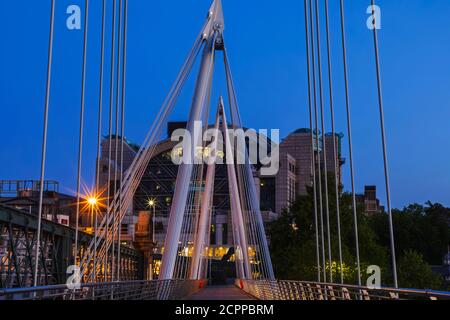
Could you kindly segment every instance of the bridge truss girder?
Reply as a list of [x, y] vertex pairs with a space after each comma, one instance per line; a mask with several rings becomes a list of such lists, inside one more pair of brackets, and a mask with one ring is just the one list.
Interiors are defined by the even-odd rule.
[[[38, 217], [34, 215], [9, 207], [0, 205], [0, 288], [28, 287], [33, 285], [33, 272], [35, 264], [35, 253]], [[73, 263], [73, 248], [75, 236], [75, 229], [43, 219], [40, 247], [38, 274], [38, 284], [43, 286], [65, 283], [68, 276], [67, 267]], [[134, 280], [142, 278], [143, 262], [141, 254], [131, 248], [121, 247], [122, 277], [127, 280]], [[80, 249], [81, 256], [94, 236], [84, 233], [79, 233]]]

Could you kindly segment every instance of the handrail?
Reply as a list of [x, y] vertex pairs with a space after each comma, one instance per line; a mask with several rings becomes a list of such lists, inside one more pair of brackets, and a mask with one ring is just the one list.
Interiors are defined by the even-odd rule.
[[[356, 289], [365, 290], [378, 290], [388, 292], [399, 293], [412, 294], [439, 295], [450, 299], [450, 292], [446, 292], [429, 289], [423, 289], [401, 288], [397, 288], [399, 289], [388, 287], [384, 287], [376, 288], [364, 286], [360, 287], [356, 285], [347, 284], [325, 283], [319, 283], [326, 286], [341, 287]], [[301, 283], [310, 284], [316, 285], [316, 282], [305, 281], [301, 281]], [[283, 282], [290, 283], [295, 283], [300, 281], [288, 280], [283, 280]]]
[[[147, 281], [143, 280], [97, 283], [81, 283], [79, 289], [71, 289], [66, 285], [55, 285], [25, 288], [0, 289], [0, 300], [178, 300], [183, 299], [195, 293], [204, 287], [205, 280], [180, 280], [155, 280]], [[261, 300], [450, 300], [450, 292], [442, 292], [433, 290], [378, 288], [371, 288], [362, 286], [328, 283], [320, 283], [304, 281], [281, 280], [277, 281], [261, 280], [237, 280], [235, 285], [249, 294]]]
[[79, 289], [72, 289], [67, 285], [55, 285], [24, 288], [0, 289], [0, 300], [179, 300], [197, 292], [205, 286], [205, 280], [152, 280], [148, 281], [140, 280], [130, 281], [95, 283], [81, 283]]
[[314, 282], [285, 280], [273, 281], [237, 280], [236, 285], [243, 290], [261, 300], [425, 300], [450, 300], [450, 292], [443, 292], [432, 290], [406, 289], [384, 288], [372, 288], [363, 286], [329, 283], [320, 283]]

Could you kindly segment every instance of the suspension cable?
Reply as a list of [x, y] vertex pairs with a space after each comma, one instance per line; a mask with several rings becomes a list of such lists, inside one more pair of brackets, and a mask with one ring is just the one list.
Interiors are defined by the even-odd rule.
[[322, 265], [323, 281], [326, 282], [326, 267], [324, 227], [323, 218], [323, 207], [322, 194], [321, 167], [320, 146], [319, 129], [318, 118], [317, 95], [316, 71], [315, 54], [314, 31], [313, 23], [314, 19], [313, 10], [313, 5], [312, 0], [309, 0], [310, 19], [311, 40], [312, 66], [313, 85], [314, 107], [315, 133], [317, 148], [318, 187], [319, 187], [318, 193], [319, 197], [320, 224], [321, 241], [322, 261]]
[[[201, 187], [204, 180], [204, 162], [201, 160], [201, 164], [197, 165], [197, 173], [193, 176], [195, 177], [193, 181], [195, 182], [195, 187], [192, 201], [193, 207], [191, 211], [191, 215], [188, 215], [189, 221], [187, 239], [188, 256], [190, 243], [192, 243], [193, 247], [191, 262], [190, 264], [186, 257], [183, 279], [191, 278], [190, 270], [193, 266], [192, 264], [196, 241], [199, 239], [194, 236], [194, 232], [198, 232], [198, 227], [203, 197], [202, 196]], [[208, 73], [209, 79], [207, 82], [206, 96], [203, 101], [204, 111], [203, 109], [202, 130], [208, 130], [208, 123], [212, 90], [213, 76], [213, 68], [210, 73]], [[201, 151], [203, 156], [206, 145], [202, 140]], [[194, 271], [198, 274], [198, 269]], [[209, 203], [204, 205], [209, 206]], [[214, 57], [213, 61], [215, 61]]]
[[350, 101], [349, 90], [348, 68], [347, 61], [347, 50], [346, 46], [345, 23], [344, 0], [340, 0], [341, 33], [342, 37], [343, 62], [344, 70], [345, 90], [347, 122], [348, 136], [349, 150], [350, 168], [352, 191], [352, 205], [354, 221], [355, 242], [356, 256], [357, 269], [358, 281], [358, 285], [361, 286], [361, 277], [360, 262], [359, 245], [358, 222], [357, 213], [354, 170], [353, 157], [352, 130], [351, 123]]
[[336, 142], [335, 117], [334, 106], [333, 89], [332, 70], [331, 49], [330, 38], [329, 17], [329, 13], [328, 0], [325, 0], [325, 9], [326, 27], [327, 45], [328, 67], [329, 91], [330, 102], [331, 124], [332, 129], [333, 149], [333, 154], [334, 168], [336, 207], [337, 227], [338, 247], [340, 266], [340, 280], [342, 285], [344, 282], [343, 271], [342, 248], [341, 232], [340, 213], [340, 203], [339, 199], [340, 195], [339, 190], [340, 175], [338, 176], [338, 172], [340, 172], [340, 164], [338, 164], [338, 156]]
[[[166, 122], [168, 116], [172, 110], [179, 96], [181, 88], [184, 84], [192, 68], [194, 61], [198, 54], [203, 42], [202, 33], [200, 33], [186, 60], [171, 89], [145, 138], [142, 146], [136, 155], [131, 165], [125, 173], [124, 184], [122, 191], [125, 196], [123, 202], [123, 207], [128, 207], [131, 203], [133, 193], [145, 170], [146, 166], [151, 158], [156, 148], [155, 139], [161, 135], [162, 128], [162, 124]], [[99, 253], [99, 257], [107, 258], [108, 251], [111, 245], [111, 239], [109, 236], [109, 227], [113, 217], [108, 215], [104, 217], [99, 227], [101, 233], [99, 237], [105, 237], [105, 241], [101, 246]], [[108, 206], [108, 211], [117, 208], [117, 202], [113, 200]], [[93, 246], [97, 246], [102, 243], [91, 242], [89, 249]], [[91, 259], [87, 253], [84, 260]], [[82, 275], [86, 270], [82, 270]], [[110, 118], [110, 123], [113, 121]]]
[[[97, 149], [96, 172], [95, 194], [98, 198], [101, 189], [100, 184], [100, 168], [101, 146], [102, 117], [103, 109], [103, 95], [104, 73], [105, 44], [105, 36], [106, 14], [106, 0], [103, 0], [102, 7], [102, 20], [101, 43], [101, 51], [100, 72], [99, 97], [98, 116]], [[94, 272], [93, 281], [96, 282], [97, 266], [97, 246], [94, 246]], [[95, 242], [97, 242], [98, 224], [98, 212], [95, 212], [95, 226], [94, 228]]]
[[329, 282], [333, 283], [333, 275], [331, 266], [332, 260], [331, 246], [330, 223], [328, 187], [328, 178], [327, 155], [325, 124], [325, 112], [324, 108], [323, 87], [322, 71], [321, 52], [321, 46], [320, 35], [321, 37], [320, 24], [319, 0], [315, 0], [316, 20], [316, 29], [317, 55], [319, 82], [319, 89], [321, 124], [322, 133], [323, 157], [323, 166], [324, 182], [325, 204], [325, 215], [327, 232], [328, 256], [330, 271]]
[[390, 183], [388, 163], [387, 152], [387, 147], [385, 129], [385, 122], [383, 102], [382, 86], [380, 61], [379, 54], [379, 46], [376, 22], [375, 7], [375, 0], [372, 0], [372, 8], [374, 16], [373, 24], [373, 36], [375, 53], [378, 97], [380, 117], [380, 125], [382, 141], [383, 155], [384, 167], [385, 183], [386, 193], [389, 224], [390, 241], [391, 251], [392, 267], [393, 279], [395, 288], [398, 288], [395, 245], [394, 231], [392, 213], [391, 204]]
[[[238, 184], [241, 191], [240, 198], [240, 202], [243, 214], [245, 234], [250, 235], [250, 239], [247, 239], [247, 242], [252, 241], [256, 244], [256, 242], [249, 229], [248, 221], [246, 212], [247, 213], [251, 210], [250, 205], [250, 201], [249, 190], [246, 185], [243, 185], [246, 181], [245, 177], [247, 176], [243, 173], [244, 167], [238, 164], [232, 153], [226, 157], [233, 157], [234, 173], [237, 177]], [[237, 104], [235, 93], [232, 84], [228, 84], [229, 88], [229, 95], [231, 120], [232, 128], [240, 128], [240, 121], [239, 116], [236, 112], [235, 107], [236, 102]], [[226, 49], [224, 51], [224, 57], [226, 72], [228, 76], [230, 69], [228, 63], [228, 59]], [[223, 110], [222, 117], [224, 122], [226, 118], [225, 114], [225, 110]], [[231, 150], [235, 149], [231, 144]], [[228, 134], [225, 130], [223, 134]], [[242, 190], [243, 192], [244, 197], [242, 197]], [[229, 136], [225, 138], [229, 140]], [[234, 200], [230, 198], [230, 202]], [[244, 249], [248, 252], [248, 248]], [[228, 82], [232, 82], [229, 79]], [[225, 126], [228, 126], [227, 122]], [[227, 167], [227, 172], [229, 169]], [[249, 271], [252, 273], [252, 270]], [[232, 143], [230, 140], [230, 144]], [[250, 268], [252, 267], [250, 264]]]
[[[113, 116], [114, 90], [115, 61], [115, 36], [116, 14], [116, 0], [113, 0], [112, 26], [111, 49], [110, 85], [109, 110], [109, 117], [108, 140], [108, 168], [107, 191], [107, 201], [106, 230], [106, 241], [109, 241], [110, 234], [109, 233], [109, 223], [111, 211], [110, 205], [111, 201], [111, 170], [112, 148], [112, 138]], [[108, 278], [109, 268], [109, 248], [105, 251], [106, 271], [106, 275]]]
[[[127, 24], [128, 4], [128, 0], [124, 0], [124, 10], [123, 17], [124, 15], [123, 32], [123, 43], [122, 78], [122, 82], [121, 113], [121, 135], [120, 158], [120, 175], [119, 182], [120, 180], [119, 197], [119, 211], [120, 213], [122, 202], [122, 195], [123, 173], [124, 165], [123, 167], [124, 155], [125, 126], [125, 105], [126, 83], [127, 43]], [[119, 241], [118, 260], [117, 281], [120, 281], [121, 263], [121, 219], [119, 224], [119, 228], [118, 243]], [[127, 208], [124, 209], [127, 210]]]
[[[182, 68], [164, 101], [155, 120], [147, 134], [143, 144], [136, 155], [131, 165], [125, 173], [124, 184], [121, 188], [124, 195], [122, 207], [128, 207], [131, 203], [135, 191], [148, 163], [152, 156], [156, 147], [155, 142], [156, 137], [161, 135], [162, 128], [162, 124], [166, 122], [169, 114], [172, 110], [179, 96], [180, 91], [192, 69], [194, 61], [198, 54], [201, 47], [204, 42], [204, 36], [205, 30], [209, 23], [207, 20], [202, 28]], [[117, 220], [113, 220], [114, 216], [106, 215], [99, 226], [100, 234], [100, 238], [105, 237], [105, 242], [91, 241], [85, 254], [84, 260], [88, 260], [92, 259], [91, 247], [101, 245], [99, 253], [99, 257], [106, 257], [112, 242], [112, 238], [107, 235], [110, 233], [109, 228], [111, 223], [112, 228], [117, 228]], [[112, 210], [117, 210], [119, 202], [117, 195], [111, 202], [108, 195], [108, 213]], [[112, 114], [113, 93], [111, 93], [110, 106], [110, 115]], [[123, 217], [123, 209], [119, 213], [119, 222]], [[112, 63], [111, 71], [113, 76], [114, 63]], [[112, 46], [112, 57], [114, 57], [114, 46]], [[87, 270], [83, 269], [81, 273], [84, 275]], [[110, 118], [110, 130], [112, 126], [112, 119]], [[115, 19], [113, 25], [113, 32], [115, 29]], [[110, 167], [108, 174], [110, 182]], [[115, 8], [113, 16], [115, 18]], [[112, 79], [111, 85], [114, 83]]]
[[[264, 280], [269, 278], [269, 273], [264, 249], [261, 245], [263, 240], [259, 231], [258, 221], [256, 221], [257, 215], [258, 203], [254, 203], [251, 192], [251, 184], [255, 184], [253, 177], [253, 173], [248, 174], [246, 170], [252, 170], [252, 166], [247, 166], [247, 162], [249, 162], [248, 152], [245, 144], [241, 146], [244, 151], [245, 162], [244, 165], [238, 163], [236, 164], [237, 172], [241, 193], [246, 197], [242, 197], [243, 207], [247, 209], [245, 212], [244, 218], [246, 218], [247, 233], [250, 239], [253, 243], [255, 247], [255, 262], [262, 260], [262, 267], [255, 263], [255, 272], [261, 274]], [[237, 126], [241, 129], [241, 125]]]
[[41, 165], [39, 197], [38, 219], [37, 236], [35, 255], [34, 278], [33, 283], [35, 287], [38, 285], [38, 270], [40, 250], [41, 227], [42, 223], [43, 192], [45, 176], [46, 151], [47, 147], [48, 118], [50, 99], [51, 77], [53, 50], [54, 27], [55, 13], [55, 0], [51, 1], [50, 25], [48, 49], [47, 75], [46, 84], [45, 105], [44, 114], [43, 131], [42, 148]]
[[[254, 215], [254, 209], [252, 205], [251, 198], [249, 191], [249, 184], [245, 170], [246, 168], [242, 165], [236, 162], [235, 167], [240, 190], [240, 199], [243, 210], [244, 225], [246, 228], [246, 233], [248, 236], [248, 243], [250, 248], [252, 243], [255, 247], [255, 262], [258, 261], [258, 257], [260, 256], [258, 248], [260, 241], [258, 241], [256, 230], [253, 219]], [[261, 269], [257, 263], [254, 268], [256, 273], [265, 274], [264, 269], [261, 273]], [[249, 267], [252, 267], [251, 263]], [[243, 147], [245, 148], [245, 144]], [[248, 247], [246, 250], [248, 251]], [[264, 264], [264, 260], [262, 263]]]
[[[119, 15], [117, 31], [118, 33], [117, 56], [116, 77], [116, 86], [115, 91], [116, 95], [115, 102], [115, 129], [114, 152], [114, 197], [115, 199], [117, 194], [118, 166], [118, 153], [119, 145], [118, 147], [119, 123], [119, 107], [120, 93], [119, 89], [121, 78], [121, 42], [122, 14], [123, 0], [119, 0]], [[112, 273], [112, 282], [115, 278], [115, 267], [116, 259], [115, 254], [117, 225], [117, 209], [113, 210], [113, 223], [114, 227], [112, 231]], [[119, 246], [117, 250], [120, 250], [120, 246]], [[117, 205], [120, 206], [120, 201]]]
[[[81, 180], [82, 161], [83, 149], [83, 138], [84, 122], [85, 100], [86, 69], [87, 59], [88, 26], [89, 0], [85, 0], [85, 8], [84, 31], [83, 58], [82, 71], [81, 98], [80, 115], [79, 136], [78, 159], [77, 182], [77, 192], [76, 215], [75, 245], [74, 258], [74, 265], [77, 265], [78, 253], [78, 241], [80, 206], [81, 194], [80, 196]], [[83, 263], [80, 259], [80, 265]]]
[[[238, 128], [242, 128], [242, 123], [240, 114], [232, 76], [226, 49], [224, 49], [224, 58], [227, 81], [227, 85], [229, 94], [232, 122], [237, 125]], [[258, 204], [256, 207], [257, 208], [253, 207], [254, 214], [258, 228], [257, 232], [259, 233], [260, 245], [261, 250], [264, 256], [265, 265], [266, 265], [267, 278], [271, 280], [274, 279], [274, 274], [269, 252], [266, 236], [263, 230], [264, 230], [260, 209]], [[245, 168], [245, 172], [247, 181], [253, 181], [251, 167], [247, 157], [246, 156]], [[256, 202], [257, 197], [254, 183], [250, 183], [248, 190], [251, 199]]]
[[314, 216], [316, 248], [317, 277], [317, 281], [321, 282], [320, 262], [319, 241], [317, 199], [316, 174], [315, 151], [314, 135], [313, 120], [312, 103], [311, 88], [311, 60], [310, 56], [309, 33], [309, 27], [308, 4], [308, 0], [304, 0], [305, 18], [306, 49], [307, 65], [308, 87], [309, 116], [310, 125], [311, 151], [311, 166], [312, 170], [311, 175], [313, 178]]
[[[203, 279], [203, 272], [205, 265], [205, 259], [203, 253], [207, 242], [209, 243], [208, 237], [206, 238], [211, 221], [210, 222], [210, 217], [213, 197], [216, 162], [211, 163], [209, 162], [207, 166], [204, 191], [201, 196], [201, 200], [204, 206], [200, 208], [200, 213], [198, 221], [196, 224], [195, 229], [196, 236], [194, 241], [194, 245], [191, 265], [190, 268], [190, 279]], [[214, 127], [216, 131], [211, 138], [212, 140], [209, 156], [209, 160], [216, 159], [212, 157], [213, 151], [216, 155], [218, 135], [217, 131], [219, 127], [219, 114], [217, 111]], [[210, 95], [208, 95], [208, 107], [205, 113], [204, 119], [204, 123], [208, 123], [208, 119], [210, 100]], [[210, 88], [213, 83], [210, 82]]]
[[[247, 168], [246, 163], [248, 160], [248, 155], [245, 142], [235, 150], [239, 151], [243, 149], [244, 151], [244, 157], [245, 163], [241, 164], [236, 161], [235, 165], [235, 169], [240, 192], [240, 200], [243, 211], [244, 226], [248, 240], [249, 248], [252, 242], [255, 248], [255, 265], [250, 264], [251, 268], [255, 269], [255, 275], [260, 274], [263, 278], [267, 277], [266, 263], [262, 258], [262, 269], [256, 262], [259, 261], [263, 252], [262, 248], [260, 247], [261, 241], [259, 237], [257, 222], [255, 220], [256, 210], [252, 202], [249, 185], [255, 181], [248, 181], [249, 177], [246, 173]], [[240, 124], [235, 122], [237, 119], [231, 117], [232, 125], [233, 128], [241, 128]], [[234, 91], [233, 90], [234, 99], [236, 99]], [[237, 159], [240, 157], [236, 155]], [[252, 276], [254, 274], [252, 269]], [[247, 252], [248, 248], [246, 248]]]
[[[117, 234], [121, 231], [116, 228], [118, 212], [121, 206], [120, 199], [120, 192], [118, 192], [120, 185], [118, 187], [119, 161], [119, 136], [121, 133], [121, 129], [119, 119], [121, 117], [120, 106], [119, 107], [121, 94], [119, 89], [121, 81], [121, 46], [122, 38], [123, 0], [119, 0], [119, 17], [117, 29], [118, 39], [117, 48], [116, 85], [115, 92], [116, 96], [115, 101], [115, 128], [114, 151], [114, 194], [115, 200], [119, 194], [118, 206], [113, 212], [113, 216], [114, 226], [112, 230], [113, 234], [112, 243], [112, 281], [115, 281], [116, 269], [116, 258], [115, 254]], [[120, 250], [120, 242], [117, 245], [117, 255]]]

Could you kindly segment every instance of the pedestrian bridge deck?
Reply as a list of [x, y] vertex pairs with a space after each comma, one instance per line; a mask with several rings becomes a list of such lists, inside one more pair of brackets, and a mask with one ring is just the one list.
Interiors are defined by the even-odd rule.
[[235, 286], [231, 285], [227, 286], [209, 286], [190, 296], [188, 300], [256, 300], [254, 297], [246, 293]]

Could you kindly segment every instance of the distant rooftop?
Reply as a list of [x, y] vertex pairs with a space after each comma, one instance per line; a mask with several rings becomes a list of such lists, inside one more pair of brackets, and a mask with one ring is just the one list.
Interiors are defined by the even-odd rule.
[[[129, 140], [126, 137], [122, 140], [124, 140], [126, 144], [127, 144], [136, 152], [138, 152], [140, 148], [140, 145]], [[114, 134], [110, 135], [112, 136], [106, 135], [103, 137], [105, 140], [110, 139], [108, 138], [115, 139], [116, 137], [116, 135]], [[117, 135], [117, 139], [120, 140], [123, 138], [119, 135]]]
[[[309, 128], [299, 128], [290, 134], [290, 135], [295, 134], [309, 134], [311, 133], [311, 129]], [[336, 135], [337, 136], [342, 139], [344, 136], [344, 134], [342, 133], [335, 133]], [[330, 132], [325, 134], [327, 135], [325, 136], [332, 136], [332, 133]], [[320, 134], [322, 134], [321, 133], [320, 129], [317, 133]], [[315, 134], [317, 132], [315, 130], [314, 132]]]

